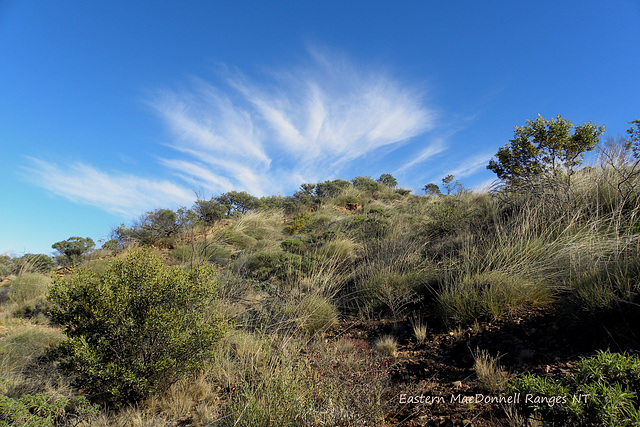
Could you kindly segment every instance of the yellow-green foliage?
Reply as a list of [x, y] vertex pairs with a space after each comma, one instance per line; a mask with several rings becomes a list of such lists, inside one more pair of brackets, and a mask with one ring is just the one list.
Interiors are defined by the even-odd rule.
[[310, 214], [307, 212], [303, 212], [295, 215], [292, 219], [286, 226], [288, 232], [293, 235], [305, 232], [305, 228], [310, 220]]
[[61, 344], [58, 350], [62, 368], [75, 375], [77, 385], [94, 395], [113, 402], [134, 401], [167, 388], [184, 375], [199, 371], [213, 352], [213, 346], [224, 333], [223, 319], [211, 310], [217, 294], [217, 285], [214, 270], [200, 266], [191, 270], [164, 267], [161, 260], [149, 250], [135, 250], [123, 260], [115, 260], [102, 277], [82, 269], [68, 278], [57, 280], [51, 288], [52, 316], [63, 327], [68, 340]]

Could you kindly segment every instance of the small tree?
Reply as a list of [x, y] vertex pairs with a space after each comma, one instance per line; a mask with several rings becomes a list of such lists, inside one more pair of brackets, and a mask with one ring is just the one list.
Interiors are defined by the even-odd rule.
[[321, 183], [315, 184], [314, 195], [319, 198], [336, 197], [340, 195], [345, 189], [352, 186], [351, 182], [345, 180], [338, 179], [331, 181], [325, 181]]
[[390, 174], [382, 174], [377, 181], [378, 182], [382, 184], [391, 188], [395, 188], [397, 185], [397, 181], [395, 177], [394, 177]]
[[114, 403], [133, 402], [165, 389], [183, 376], [200, 370], [213, 351], [213, 346], [223, 335], [225, 328], [222, 318], [211, 310], [217, 294], [217, 285], [213, 268], [201, 266], [190, 270], [164, 267], [161, 260], [148, 249], [132, 251], [124, 260], [114, 260], [102, 276], [81, 269], [68, 278], [57, 279], [50, 289], [51, 317], [62, 326], [68, 339], [59, 346], [56, 352], [62, 368], [73, 375], [77, 386], [93, 394], [96, 399]]
[[91, 238], [71, 237], [66, 240], [54, 243], [52, 248], [58, 251], [61, 255], [65, 256], [70, 263], [74, 263], [83, 255], [91, 250], [95, 245], [94, 241]]
[[144, 230], [148, 230], [154, 240], [169, 237], [177, 232], [180, 228], [180, 226], [177, 213], [169, 209], [155, 209], [157, 210], [148, 212], [141, 220], [140, 227]]
[[434, 183], [429, 183], [424, 186], [423, 189], [424, 190], [426, 195], [429, 196], [436, 196], [441, 195], [441, 192], [438, 186]]
[[366, 176], [367, 177], [359, 176], [355, 177], [351, 180], [353, 187], [361, 191], [373, 194], [383, 189], [382, 184], [374, 180], [370, 177]]
[[213, 199], [209, 200], [196, 200], [194, 205], [193, 210], [198, 219], [208, 223], [212, 223], [217, 221], [223, 218], [225, 214], [226, 208], [217, 201]]
[[457, 180], [456, 179], [454, 183], [455, 176], [450, 174], [444, 178], [442, 179], [443, 185], [447, 192], [447, 195], [449, 195], [457, 189], [457, 193], [462, 191], [462, 184]]
[[244, 191], [240, 192], [234, 191], [229, 191], [231, 192], [224, 193], [214, 199], [226, 209], [227, 216], [231, 216], [234, 212], [243, 213], [259, 208], [259, 199]]
[[498, 177], [511, 185], [542, 175], [555, 178], [564, 178], [568, 181], [573, 173], [576, 166], [581, 164], [585, 152], [592, 150], [597, 146], [600, 137], [604, 131], [604, 126], [595, 125], [590, 122], [577, 126], [573, 126], [572, 122], [558, 115], [555, 119], [548, 120], [540, 116], [534, 120], [527, 120], [527, 126], [520, 127], [516, 126], [514, 139], [508, 144], [499, 149], [496, 155], [496, 160], [492, 159], [486, 168], [496, 173]]

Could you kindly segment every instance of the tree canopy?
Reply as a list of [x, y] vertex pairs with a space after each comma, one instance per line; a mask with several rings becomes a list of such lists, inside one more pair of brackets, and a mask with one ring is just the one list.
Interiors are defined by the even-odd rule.
[[61, 254], [67, 257], [68, 261], [74, 262], [85, 253], [90, 251], [95, 245], [94, 241], [90, 238], [75, 237], [71, 237], [66, 240], [54, 243], [51, 247], [56, 250]]
[[589, 122], [575, 127], [572, 122], [558, 115], [553, 119], [546, 119], [539, 115], [535, 120], [527, 120], [527, 125], [522, 127], [516, 126], [514, 138], [506, 145], [499, 149], [494, 159], [489, 162], [488, 169], [496, 173], [499, 178], [504, 180], [511, 184], [527, 179], [542, 175], [570, 178], [574, 171], [575, 167], [582, 163], [585, 152], [592, 150], [597, 146], [600, 137], [604, 131], [604, 126], [595, 125]]

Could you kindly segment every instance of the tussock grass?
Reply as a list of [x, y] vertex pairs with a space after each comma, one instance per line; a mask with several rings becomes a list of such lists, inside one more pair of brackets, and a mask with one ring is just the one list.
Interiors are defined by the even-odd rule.
[[47, 326], [30, 324], [26, 322], [10, 324], [0, 329], [0, 378], [12, 385], [11, 389], [22, 393], [46, 391], [56, 391], [47, 387], [53, 383], [58, 383], [61, 387], [57, 378], [58, 373], [49, 366], [38, 367], [34, 364], [39, 357], [43, 356], [50, 346], [58, 344], [64, 340], [64, 336], [59, 329]]
[[498, 358], [492, 356], [485, 350], [476, 349], [473, 353], [474, 361], [474, 370], [483, 388], [496, 395], [504, 391], [508, 382], [509, 378], [508, 374], [502, 370], [498, 362]]
[[419, 344], [425, 343], [428, 335], [428, 328], [426, 322], [418, 316], [415, 315], [410, 318], [414, 336]]
[[398, 344], [396, 339], [390, 335], [385, 335], [376, 340], [375, 345], [376, 350], [382, 354], [382, 355], [392, 357], [396, 357], [398, 348]]
[[436, 298], [441, 315], [448, 322], [467, 324], [477, 319], [490, 318], [496, 318], [506, 314], [516, 314], [522, 307], [546, 305], [551, 302], [551, 292], [548, 287], [531, 282], [504, 272], [493, 271], [464, 277], [460, 281], [445, 285]]
[[51, 280], [49, 277], [36, 273], [23, 273], [10, 282], [8, 286], [10, 287], [12, 291], [8, 296], [9, 302], [19, 305], [23, 304], [28, 301], [36, 299], [41, 299], [46, 296]]
[[337, 262], [341, 262], [347, 260], [349, 257], [356, 256], [361, 246], [351, 238], [347, 237], [341, 237], [329, 241], [319, 249], [319, 253]]

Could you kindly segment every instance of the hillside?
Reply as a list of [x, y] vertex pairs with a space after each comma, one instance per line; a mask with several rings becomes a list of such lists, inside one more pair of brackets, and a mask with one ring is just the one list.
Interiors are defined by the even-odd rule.
[[[451, 194], [416, 195], [397, 187], [392, 175], [304, 184], [295, 195], [258, 198], [234, 191], [177, 211], [159, 209], [115, 230], [100, 250], [89, 250], [59, 258], [57, 271], [34, 260], [4, 260], [6, 278], [0, 291], [0, 420], [22, 425], [100, 425], [326, 425], [466, 425], [471, 426], [532, 425], [640, 425], [637, 393], [640, 389], [640, 310], [640, 239], [637, 171], [633, 163], [605, 161], [596, 167], [580, 169], [568, 180], [529, 180], [525, 186], [504, 186], [484, 195], [455, 187]], [[169, 337], [167, 346], [182, 345], [165, 363], [173, 367], [171, 381], [151, 377], [166, 372], [133, 354], [127, 360], [147, 366], [123, 381], [116, 366], [103, 373], [100, 354], [91, 352], [91, 338], [80, 337], [85, 353], [66, 345], [50, 350], [85, 326], [81, 321], [98, 308], [83, 305], [100, 299], [110, 311], [130, 303], [177, 335]], [[142, 344], [109, 321], [103, 311], [106, 334], [117, 328], [114, 340], [152, 356], [163, 352], [151, 340]], [[153, 283], [149, 291], [127, 282], [128, 269]], [[164, 305], [190, 320], [186, 324], [153, 309]], [[207, 342], [193, 326], [199, 322], [212, 334]], [[139, 299], [120, 297], [116, 289], [139, 293]], [[216, 297], [197, 293], [214, 282]], [[88, 337], [102, 326], [87, 326]], [[203, 348], [186, 345], [201, 339]], [[127, 311], [119, 323], [129, 322]], [[189, 340], [179, 335], [189, 329]]]

